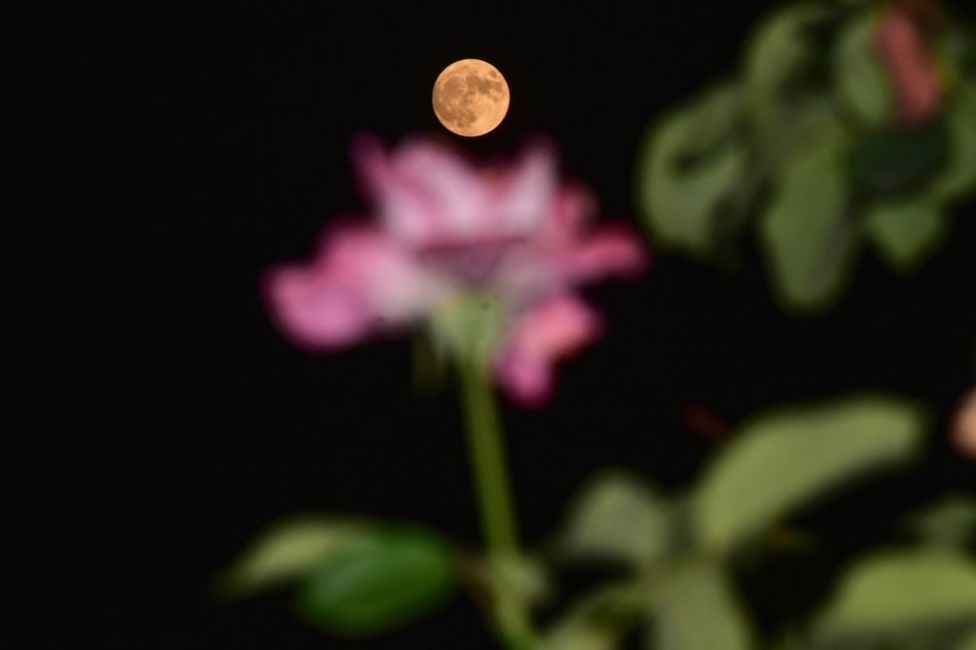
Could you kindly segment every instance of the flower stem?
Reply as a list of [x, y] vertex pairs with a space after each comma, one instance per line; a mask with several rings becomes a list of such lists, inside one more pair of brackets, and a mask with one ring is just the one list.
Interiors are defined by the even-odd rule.
[[[489, 563], [496, 571], [507, 562], [517, 562], [519, 558], [518, 537], [508, 475], [502, 434], [496, 401], [487, 370], [484, 366], [470, 361], [459, 363], [470, 458], [483, 531], [488, 549]], [[513, 650], [531, 650], [535, 645], [533, 629], [527, 613], [519, 599], [506, 593], [497, 576], [493, 580], [494, 601], [493, 614], [497, 628], [505, 644]]]
[[460, 369], [470, 459], [480, 509], [482, 528], [487, 542], [489, 553], [493, 556], [506, 556], [516, 553], [518, 545], [514, 512], [511, 497], [503, 443], [494, 395], [485, 369], [472, 362], [461, 362]]

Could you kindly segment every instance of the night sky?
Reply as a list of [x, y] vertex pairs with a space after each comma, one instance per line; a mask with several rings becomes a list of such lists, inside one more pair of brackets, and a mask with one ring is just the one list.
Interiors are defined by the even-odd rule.
[[[105, 348], [92, 349], [92, 376], [72, 368], [79, 390], [92, 390], [84, 415], [86, 435], [69, 436], [46, 465], [58, 489], [55, 504], [72, 538], [68, 555], [54, 562], [70, 574], [69, 608], [61, 597], [37, 601], [47, 622], [34, 635], [47, 648], [489, 648], [493, 645], [473, 604], [459, 595], [445, 610], [394, 637], [358, 643], [328, 638], [294, 620], [284, 595], [224, 606], [207, 600], [208, 582], [262, 526], [285, 514], [310, 510], [359, 513], [430, 525], [471, 546], [480, 539], [456, 396], [450, 384], [432, 395], [418, 395], [412, 386], [410, 338], [392, 337], [327, 356], [310, 356], [290, 346], [271, 326], [258, 292], [260, 274], [272, 263], [307, 256], [321, 227], [334, 215], [368, 215], [368, 204], [357, 190], [347, 152], [351, 136], [372, 131], [392, 145], [408, 134], [433, 133], [476, 157], [512, 156], [533, 136], [547, 136], [561, 152], [563, 174], [592, 188], [603, 216], [641, 226], [635, 199], [635, 161], [647, 126], [666, 109], [735, 70], [751, 27], [773, 2], [518, 3], [250, 2], [230, 6], [200, 3], [190, 9], [164, 6], [124, 27], [135, 52], [128, 65], [133, 130], [120, 181], [126, 203], [105, 245], [119, 259], [111, 317], [99, 324]], [[869, 484], [802, 516], [804, 522], [833, 542], [822, 555], [758, 568], [742, 586], [765, 630], [812, 604], [828, 586], [823, 570], [890, 532], [894, 515], [949, 487], [963, 488], [967, 469], [942, 440], [951, 409], [973, 379], [973, 336], [976, 331], [976, 211], [960, 207], [943, 248], [915, 276], [897, 276], [866, 252], [847, 298], [825, 317], [793, 319], [776, 306], [751, 233], [742, 237], [740, 265], [726, 272], [656, 250], [646, 277], [585, 290], [609, 321], [607, 337], [561, 367], [555, 399], [541, 411], [522, 411], [506, 403], [504, 415], [523, 535], [528, 544], [541, 543], [560, 523], [566, 502], [584, 479], [605, 465], [631, 468], [666, 490], [678, 489], [695, 476], [716, 443], [690, 428], [682, 413], [698, 404], [731, 428], [766, 406], [870, 390], [888, 391], [922, 401], [930, 408], [933, 443], [919, 475]], [[496, 131], [480, 139], [457, 139], [439, 126], [429, 105], [432, 82], [445, 64], [466, 57], [485, 58], [505, 73], [513, 95], [508, 117]], [[595, 576], [568, 575], [563, 583], [570, 594]]]

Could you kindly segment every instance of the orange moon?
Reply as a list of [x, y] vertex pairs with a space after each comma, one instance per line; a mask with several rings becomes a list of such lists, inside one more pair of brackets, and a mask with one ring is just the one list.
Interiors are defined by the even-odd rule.
[[502, 74], [493, 65], [478, 59], [464, 59], [452, 63], [443, 70], [435, 81], [432, 96], [433, 109], [437, 118], [445, 128], [458, 135], [472, 137], [483, 135], [495, 129], [503, 120], [508, 110], [510, 99], [509, 88]]

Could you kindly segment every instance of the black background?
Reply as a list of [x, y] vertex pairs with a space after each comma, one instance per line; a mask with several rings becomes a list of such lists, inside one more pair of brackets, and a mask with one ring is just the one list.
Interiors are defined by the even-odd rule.
[[[52, 473], [59, 483], [57, 512], [72, 537], [63, 565], [71, 568], [70, 597], [39, 600], [47, 623], [34, 636], [54, 647], [149, 648], [492, 648], [476, 609], [460, 596], [442, 612], [395, 637], [356, 644], [325, 637], [293, 620], [285, 596], [222, 606], [206, 599], [207, 582], [262, 526], [282, 515], [309, 510], [362, 513], [429, 524], [468, 544], [477, 544], [478, 532], [455, 396], [451, 390], [420, 398], [412, 391], [409, 339], [381, 340], [326, 357], [310, 357], [289, 346], [270, 326], [256, 289], [261, 271], [276, 262], [306, 255], [319, 229], [334, 215], [369, 214], [355, 186], [347, 155], [351, 135], [369, 130], [393, 145], [406, 134], [431, 132], [449, 140], [430, 109], [431, 82], [447, 63], [466, 56], [487, 59], [506, 75], [513, 95], [509, 115], [497, 131], [477, 140], [452, 139], [459, 148], [480, 156], [513, 154], [535, 133], [550, 136], [561, 149], [564, 173], [594, 189], [605, 217], [637, 222], [633, 166], [642, 136], [652, 118], [710, 81], [735, 72], [749, 29], [773, 2], [519, 3], [254, 2], [207, 4], [149, 12], [120, 27], [129, 45], [115, 54], [124, 69], [132, 129], [118, 180], [125, 206], [102, 245], [111, 251], [108, 319], [81, 312], [104, 335], [75, 379], [94, 391], [85, 406], [92, 426], [59, 447]], [[584, 478], [605, 465], [630, 467], [670, 490], [694, 477], [715, 444], [692, 430], [681, 416], [689, 404], [702, 404], [730, 427], [768, 405], [877, 389], [917, 398], [931, 408], [933, 443], [925, 465], [913, 476], [868, 486], [805, 515], [806, 522], [830, 541], [816, 554], [756, 567], [742, 582], [765, 631], [817, 601], [828, 587], [829, 566], [889, 533], [895, 515], [948, 487], [962, 488], [971, 468], [954, 458], [944, 440], [948, 415], [972, 379], [976, 213], [960, 208], [943, 249], [913, 277], [890, 274], [868, 251], [847, 299], [823, 318], [795, 320], [774, 305], [751, 236], [744, 237], [742, 266], [730, 274], [659, 252], [643, 280], [587, 289], [587, 296], [608, 315], [609, 336], [563, 367], [554, 401], [540, 412], [505, 407], [505, 417], [524, 538], [538, 544], [558, 525], [565, 503]], [[590, 577], [564, 576], [570, 591]]]

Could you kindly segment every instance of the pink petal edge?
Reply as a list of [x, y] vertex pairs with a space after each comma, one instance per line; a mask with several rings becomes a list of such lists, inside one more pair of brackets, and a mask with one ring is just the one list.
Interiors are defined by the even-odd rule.
[[497, 379], [511, 396], [525, 406], [539, 407], [549, 399], [554, 385], [554, 367], [557, 362], [573, 354], [600, 335], [604, 326], [598, 314], [572, 294], [563, 294], [548, 299], [525, 312], [514, 325], [505, 345], [496, 370]]
[[264, 278], [264, 293], [275, 323], [284, 334], [300, 346], [315, 350], [326, 350], [347, 346], [379, 330], [396, 328], [421, 317], [443, 292], [436, 278], [431, 277], [393, 242], [377, 231], [364, 228], [346, 228], [336, 230], [325, 236], [317, 256], [308, 262], [287, 264], [271, 269]]

